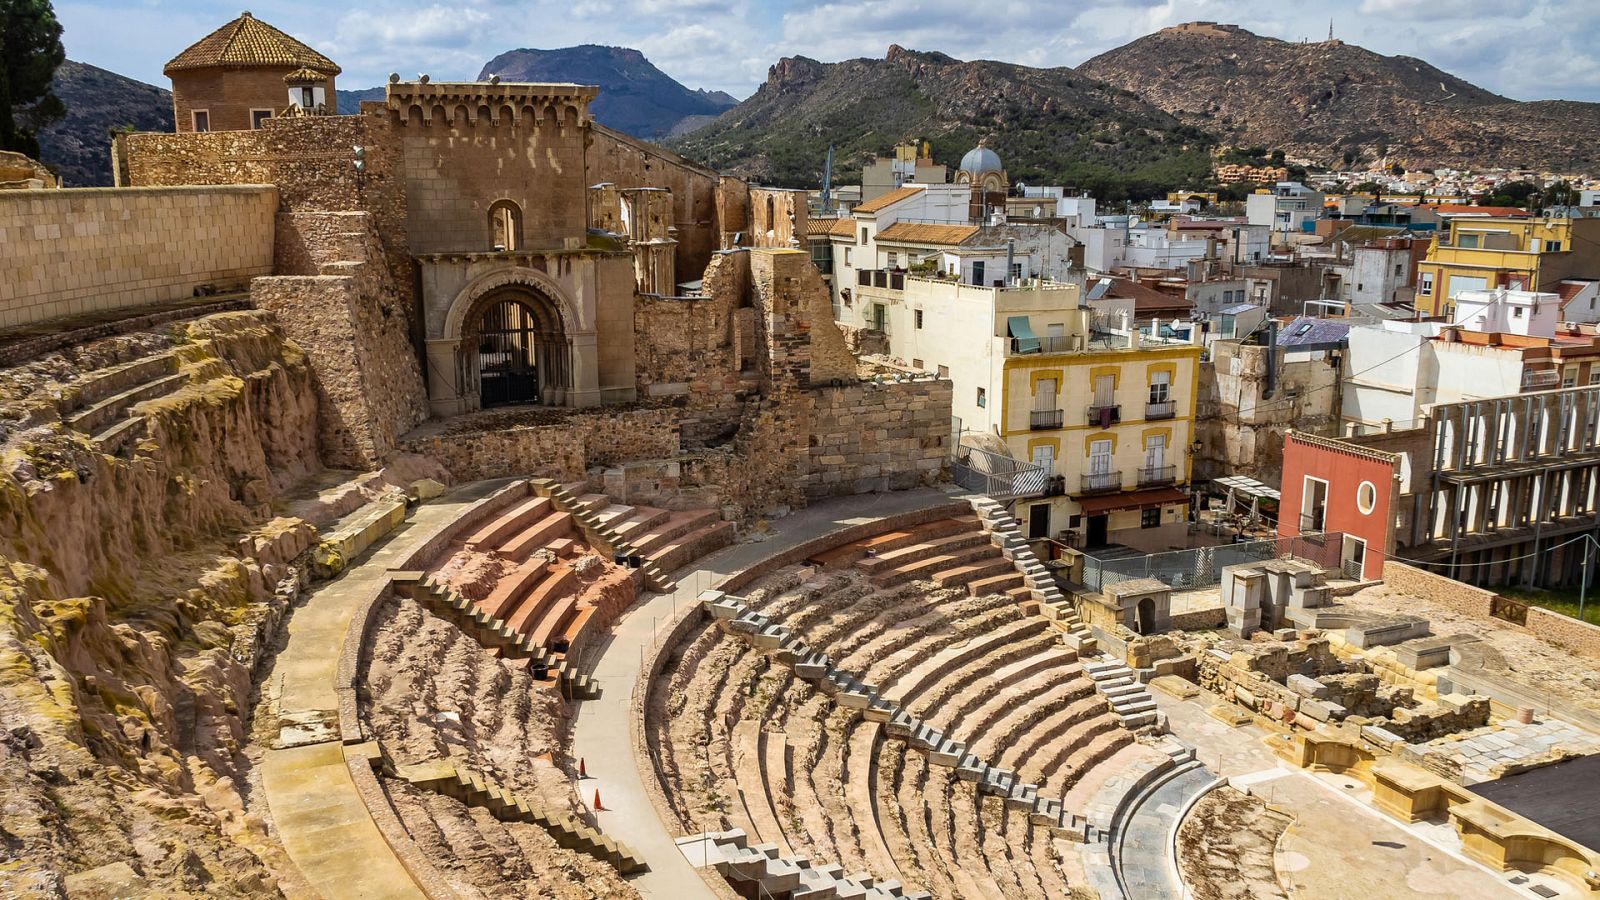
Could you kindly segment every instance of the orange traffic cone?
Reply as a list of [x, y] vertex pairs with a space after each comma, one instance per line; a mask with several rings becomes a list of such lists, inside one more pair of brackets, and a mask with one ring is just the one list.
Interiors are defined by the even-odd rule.
[[579, 774], [580, 780], [587, 778], [586, 768], [584, 759], [580, 757], [579, 770]]
[[593, 811], [604, 811], [604, 808], [601, 802], [600, 793], [598, 789], [596, 789], [594, 794]]

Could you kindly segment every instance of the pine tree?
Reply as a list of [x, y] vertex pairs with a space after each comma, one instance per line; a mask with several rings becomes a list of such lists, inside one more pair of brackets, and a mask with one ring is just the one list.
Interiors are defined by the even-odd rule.
[[39, 149], [36, 136], [38, 130], [65, 116], [64, 106], [51, 90], [54, 73], [65, 57], [61, 37], [62, 29], [48, 0], [0, 0], [0, 107], [0, 150], [13, 150], [37, 158]]

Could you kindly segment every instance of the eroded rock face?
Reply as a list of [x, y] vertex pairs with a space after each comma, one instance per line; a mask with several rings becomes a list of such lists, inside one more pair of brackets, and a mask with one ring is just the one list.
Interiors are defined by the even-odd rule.
[[316, 466], [316, 411], [310, 368], [266, 313], [236, 311], [83, 345], [0, 373], [0, 722], [0, 825], [13, 866], [0, 876], [8, 894], [58, 896], [68, 876], [100, 884], [126, 870], [153, 896], [260, 896], [278, 893], [271, 870], [282, 856], [246, 803], [251, 764], [244, 751], [253, 664], [302, 578], [296, 559], [314, 542], [314, 530], [295, 519], [275, 519], [271, 503]]

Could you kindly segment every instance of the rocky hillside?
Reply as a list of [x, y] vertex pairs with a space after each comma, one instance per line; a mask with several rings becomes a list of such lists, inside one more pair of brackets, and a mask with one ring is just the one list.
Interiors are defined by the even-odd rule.
[[1411, 57], [1386, 56], [1340, 41], [1294, 43], [1260, 36], [1234, 26], [1193, 23], [1165, 29], [1084, 62], [1077, 71], [1137, 94], [1189, 124], [1214, 133], [1228, 144], [1282, 148], [1292, 157], [1335, 165], [1350, 159], [1389, 159], [1415, 168], [1430, 166], [1594, 168], [1600, 156], [1589, 137], [1600, 124], [1600, 104], [1551, 101], [1528, 103], [1503, 98]]
[[173, 110], [170, 92], [93, 66], [68, 60], [59, 67], [54, 77], [54, 90], [66, 107], [66, 117], [39, 135], [42, 160], [59, 174], [67, 187], [108, 186], [112, 184], [109, 129], [130, 125], [141, 131], [171, 131], [173, 127]]
[[931, 140], [935, 160], [953, 167], [985, 135], [1006, 164], [1011, 180], [1089, 188], [1101, 197], [1146, 196], [1207, 174], [1210, 137], [1127, 92], [1086, 77], [1069, 68], [1037, 69], [991, 61], [960, 61], [939, 53], [912, 52], [893, 45], [885, 58], [822, 63], [801, 56], [779, 60], [755, 94], [702, 129], [671, 143], [677, 150], [708, 165], [767, 183], [792, 187], [813, 186], [820, 181], [827, 147], [835, 144], [835, 182], [858, 178], [862, 163], [908, 138]]
[[714, 116], [733, 104], [733, 98], [723, 93], [689, 89], [658, 69], [639, 51], [627, 48], [583, 45], [555, 50], [520, 49], [508, 51], [488, 61], [479, 76], [480, 81], [497, 74], [505, 81], [566, 82], [597, 85], [602, 89], [591, 107], [595, 118], [603, 125], [643, 139], [668, 135], [681, 120], [691, 116]]

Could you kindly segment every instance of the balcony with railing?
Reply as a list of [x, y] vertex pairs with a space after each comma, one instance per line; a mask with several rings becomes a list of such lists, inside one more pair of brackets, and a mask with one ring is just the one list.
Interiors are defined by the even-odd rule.
[[1152, 467], [1141, 467], [1138, 472], [1138, 482], [1140, 487], [1160, 486], [1174, 483], [1176, 478], [1176, 465], [1165, 465]]
[[1558, 386], [1560, 382], [1560, 373], [1553, 369], [1540, 371], [1526, 370], [1522, 373], [1521, 384], [1522, 390], [1540, 390], [1553, 388]]
[[1087, 408], [1086, 420], [1088, 424], [1106, 426], [1118, 424], [1121, 422], [1120, 411], [1120, 405], [1115, 404], [1111, 405], [1092, 405]]
[[1319, 509], [1310, 514], [1302, 513], [1299, 517], [1299, 530], [1301, 534], [1317, 534], [1325, 531], [1325, 510]]
[[1007, 348], [1008, 355], [1016, 356], [1046, 354], [1085, 350], [1086, 340], [1083, 335], [1060, 335], [1028, 338], [1010, 338]]
[[1064, 411], [1060, 409], [1030, 410], [1029, 419], [1030, 430], [1050, 430], [1062, 428], [1064, 423]]
[[1111, 472], [1089, 473], [1081, 475], [1081, 494], [1096, 494], [1120, 491], [1122, 486], [1121, 472], [1116, 471]]
[[857, 286], [879, 288], [897, 291], [903, 291], [905, 286], [906, 273], [902, 271], [879, 269], [857, 269]]
[[1169, 400], [1158, 402], [1146, 402], [1145, 419], [1151, 420], [1169, 419], [1175, 417], [1176, 409], [1174, 401]]

